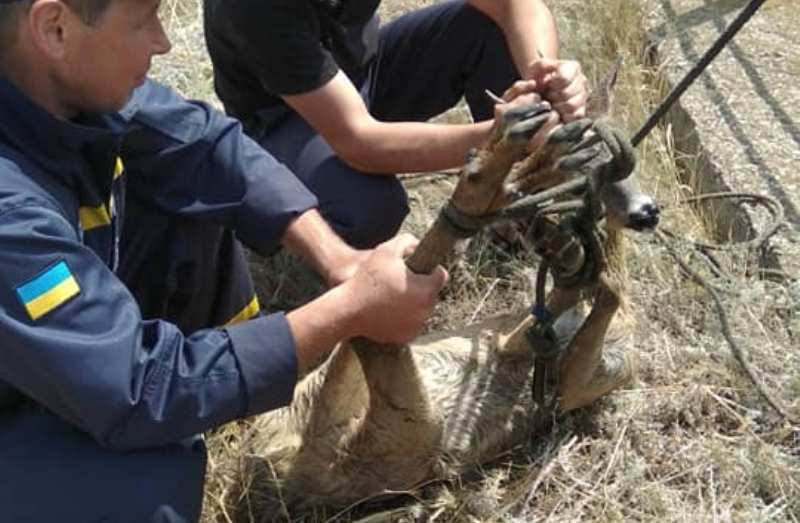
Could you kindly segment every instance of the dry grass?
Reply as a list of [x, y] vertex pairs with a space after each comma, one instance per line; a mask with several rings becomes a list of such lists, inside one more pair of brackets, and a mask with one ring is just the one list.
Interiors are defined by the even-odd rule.
[[[638, 384], [564, 420], [532, 445], [518, 448], [471, 478], [433, 485], [387, 504], [357, 507], [344, 513], [295, 514], [297, 521], [504, 521], [800, 521], [800, 429], [771, 413], [744, 375], [720, 333], [720, 321], [706, 292], [691, 282], [653, 238], [639, 236], [630, 247], [632, 301], [638, 313], [641, 368]], [[800, 324], [800, 285], [755, 279], [753, 275], [754, 258], [746, 251], [716, 254], [717, 273], [702, 268], [703, 256], [683, 245], [680, 256], [729, 292], [723, 296], [735, 337], [770, 390], [797, 417], [800, 412], [800, 355], [797, 350]], [[624, 56], [625, 65], [617, 92], [617, 123], [633, 132], [664, 93], [658, 70], [645, 63], [644, 3], [619, 0], [596, 2], [569, 0], [554, 5], [564, 42], [562, 54], [580, 59], [589, 77], [600, 76], [617, 56]], [[470, 246], [465, 267], [458, 271], [431, 326], [463, 324], [530, 301], [527, 273], [536, 261], [526, 255], [508, 256], [480, 239]], [[214, 102], [210, 68], [203, 45], [198, 7], [190, 0], [169, 0], [164, 7], [175, 50], [156, 64], [155, 74], [187, 95]], [[683, 237], [704, 238], [703, 220], [688, 208], [675, 205], [689, 191], [676, 164], [680, 152], [673, 149], [670, 129], [655, 131], [639, 148], [639, 180], [666, 208], [663, 224]], [[243, 426], [236, 424], [210, 435], [211, 458], [204, 521], [227, 521], [220, 509], [219, 463], [228, 459]], [[407, 228], [418, 233], [426, 227], [453, 185], [444, 177], [408, 180], [413, 209]], [[294, 272], [277, 277], [264, 274], [266, 302], [275, 307], [296, 304], [319, 286], [307, 272]], [[417, 0], [385, 0], [382, 13], [390, 17], [424, 2]], [[463, 119], [463, 110], [448, 114], [448, 119]], [[270, 269], [286, 268], [288, 264], [272, 261]]]

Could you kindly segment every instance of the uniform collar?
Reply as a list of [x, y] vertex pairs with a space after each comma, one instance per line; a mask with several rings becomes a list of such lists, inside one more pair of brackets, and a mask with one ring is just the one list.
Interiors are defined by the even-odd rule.
[[80, 173], [81, 168], [73, 169], [64, 167], [81, 165], [80, 158], [88, 145], [106, 140], [117, 141], [125, 130], [135, 109], [130, 104], [119, 113], [100, 115], [84, 115], [72, 121], [66, 121], [58, 118], [34, 102], [4, 77], [0, 76], [0, 144], [7, 143], [49, 171], [68, 178]]

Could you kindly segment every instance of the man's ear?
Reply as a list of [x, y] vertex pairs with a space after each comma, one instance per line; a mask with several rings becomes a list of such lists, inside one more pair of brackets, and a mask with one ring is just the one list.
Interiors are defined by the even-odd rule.
[[31, 7], [27, 17], [28, 28], [34, 43], [41, 53], [53, 60], [62, 59], [66, 54], [66, 44], [71, 33], [76, 29], [75, 25], [78, 21], [78, 17], [71, 11], [67, 5], [58, 0], [37, 0]]

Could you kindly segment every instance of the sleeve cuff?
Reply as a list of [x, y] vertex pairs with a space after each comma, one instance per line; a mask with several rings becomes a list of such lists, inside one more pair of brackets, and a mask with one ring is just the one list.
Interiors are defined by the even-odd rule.
[[266, 89], [276, 96], [297, 95], [308, 93], [324, 86], [336, 76], [340, 70], [334, 59], [326, 52], [321, 64], [320, 63], [318, 75], [309, 74], [292, 78], [291, 76], [276, 74], [268, 81], [261, 80]]
[[281, 238], [291, 220], [309, 209], [318, 206], [318, 200], [288, 168], [266, 153], [257, 143], [245, 137], [248, 158], [244, 163], [247, 167], [244, 175], [248, 180], [248, 191], [237, 222], [236, 234], [247, 246], [263, 255], [273, 252], [279, 247]]
[[282, 407], [291, 403], [297, 381], [297, 363], [295, 343], [284, 313], [276, 313], [231, 326], [226, 329], [230, 338], [233, 352], [239, 364], [247, 394], [245, 409], [245, 417]]

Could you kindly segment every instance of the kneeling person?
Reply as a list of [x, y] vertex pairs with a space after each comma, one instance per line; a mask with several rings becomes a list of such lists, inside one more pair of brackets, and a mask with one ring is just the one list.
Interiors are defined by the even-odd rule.
[[[376, 13], [380, 0], [204, 0], [205, 34], [213, 64], [216, 90], [228, 113], [241, 120], [249, 134], [280, 161], [290, 167], [319, 200], [321, 213], [352, 246], [369, 247], [395, 234], [408, 211], [406, 195], [394, 173], [434, 171], [462, 166], [469, 149], [485, 143], [491, 130], [495, 104], [485, 92], [507, 93], [507, 101], [519, 94], [513, 86], [520, 79], [552, 104], [564, 122], [585, 115], [586, 81], [577, 62], [557, 60], [558, 42], [552, 15], [542, 0], [450, 0], [410, 12], [380, 27]], [[463, 96], [477, 124], [428, 124], [429, 119], [456, 105]]]
[[[360, 335], [389, 342], [406, 342], [421, 328], [446, 277], [443, 269], [428, 277], [410, 273], [402, 260], [415, 243], [404, 235], [371, 251], [356, 251], [340, 240], [319, 216], [316, 198], [285, 168], [242, 134], [240, 125], [203, 104], [189, 102], [145, 78], [152, 56], [167, 52], [170, 46], [158, 18], [158, 0], [0, 0], [0, 361], [0, 515], [14, 523], [53, 521], [175, 522], [196, 521], [200, 514], [206, 454], [200, 432], [290, 403], [298, 372], [342, 339]], [[323, 275], [333, 288], [308, 304], [290, 312], [261, 316], [239, 242], [265, 255], [281, 245], [300, 253]]]

